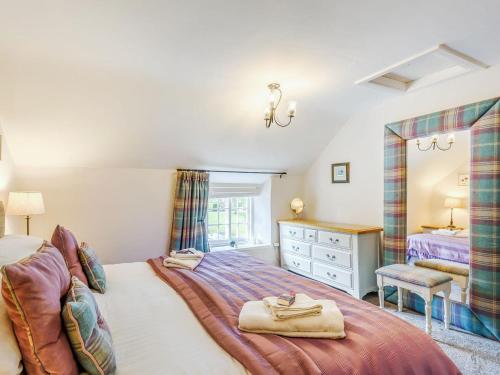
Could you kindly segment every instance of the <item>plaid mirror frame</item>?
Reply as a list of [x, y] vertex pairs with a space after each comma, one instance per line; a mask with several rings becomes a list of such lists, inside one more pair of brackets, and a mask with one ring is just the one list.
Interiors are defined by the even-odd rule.
[[[406, 262], [407, 213], [407, 141], [416, 138], [462, 130], [470, 129], [471, 133], [470, 227], [471, 244], [470, 259], [470, 307], [456, 302], [452, 304], [451, 324], [464, 329], [494, 339], [500, 339], [499, 329], [500, 311], [498, 310], [500, 270], [500, 97], [495, 98], [385, 125], [384, 163], [384, 265]], [[410, 292], [405, 299], [405, 305], [423, 313], [423, 303], [420, 298]], [[436, 296], [433, 302], [433, 317], [442, 320], [442, 299]]]

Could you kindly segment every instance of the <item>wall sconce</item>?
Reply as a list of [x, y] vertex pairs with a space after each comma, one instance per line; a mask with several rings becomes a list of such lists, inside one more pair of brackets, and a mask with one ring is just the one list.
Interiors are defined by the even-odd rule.
[[286, 127], [291, 124], [292, 118], [295, 117], [296, 111], [296, 102], [294, 101], [289, 102], [288, 109], [288, 115], [289, 119], [287, 123], [283, 123], [278, 120], [277, 116], [276, 111], [281, 101], [282, 96], [282, 92], [280, 88], [280, 84], [276, 83], [272, 83], [268, 85], [270, 91], [269, 100], [269, 104], [265, 111], [265, 116], [266, 128], [268, 128], [274, 123], [281, 127]]
[[431, 142], [427, 148], [423, 148], [423, 149], [420, 147], [421, 143], [420, 139], [416, 139], [416, 144], [419, 151], [426, 151], [438, 149], [438, 150], [445, 151], [450, 150], [452, 146], [455, 141], [455, 137], [453, 134], [449, 134], [447, 144], [448, 142], [448, 147], [446, 148], [440, 147], [438, 143], [439, 139], [439, 135], [436, 134], [431, 137]]

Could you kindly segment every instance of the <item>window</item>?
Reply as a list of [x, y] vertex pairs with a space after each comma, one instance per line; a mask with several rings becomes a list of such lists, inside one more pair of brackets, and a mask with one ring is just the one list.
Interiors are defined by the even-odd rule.
[[248, 197], [233, 197], [231, 198], [210, 198], [208, 202], [208, 236], [210, 244], [215, 247], [229, 245], [234, 241], [239, 244], [252, 241], [252, 220], [251, 216], [252, 208], [252, 198]]

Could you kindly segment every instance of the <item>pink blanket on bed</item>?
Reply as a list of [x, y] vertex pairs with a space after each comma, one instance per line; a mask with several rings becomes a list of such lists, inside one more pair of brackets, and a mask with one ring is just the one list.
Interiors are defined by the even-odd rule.
[[[159, 277], [166, 282], [181, 295], [209, 334], [223, 349], [240, 362], [254, 375], [263, 374], [409, 374], [460, 374], [458, 369], [430, 337], [410, 324], [377, 307], [321, 283], [298, 276], [276, 267], [268, 265], [248, 255], [233, 251], [207, 254], [197, 270], [168, 269], [162, 266], [163, 257], [147, 260]], [[287, 338], [275, 335], [245, 333], [238, 330], [238, 316], [244, 302], [282, 293], [292, 290], [305, 293], [314, 298], [334, 299], [344, 315], [347, 338], [339, 340], [321, 339]]]

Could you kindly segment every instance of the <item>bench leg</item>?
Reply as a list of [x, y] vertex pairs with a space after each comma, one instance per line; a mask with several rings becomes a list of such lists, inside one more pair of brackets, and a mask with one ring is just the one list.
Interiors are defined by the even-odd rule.
[[443, 319], [444, 321], [445, 329], [449, 329], [450, 327], [450, 299], [449, 299], [451, 291], [451, 288], [448, 289], [443, 291], [444, 297], [444, 302], [443, 300], [444, 306], [444, 315]]
[[402, 288], [398, 286], [397, 288], [398, 298], [398, 311], [401, 312], [403, 311], [403, 303]]
[[384, 297], [385, 299], [384, 291], [384, 287], [383, 276], [379, 275], [377, 275], [378, 294], [379, 298], [379, 306], [382, 310], [384, 307]]
[[462, 304], [466, 304], [467, 298], [467, 288], [462, 288], [461, 291], [461, 302]]
[[384, 290], [383, 286], [379, 286], [378, 294], [379, 296], [379, 305], [382, 310], [384, 307]]
[[427, 297], [425, 300], [425, 316], [426, 324], [425, 329], [426, 333], [430, 335], [432, 332], [432, 295], [429, 300]]

